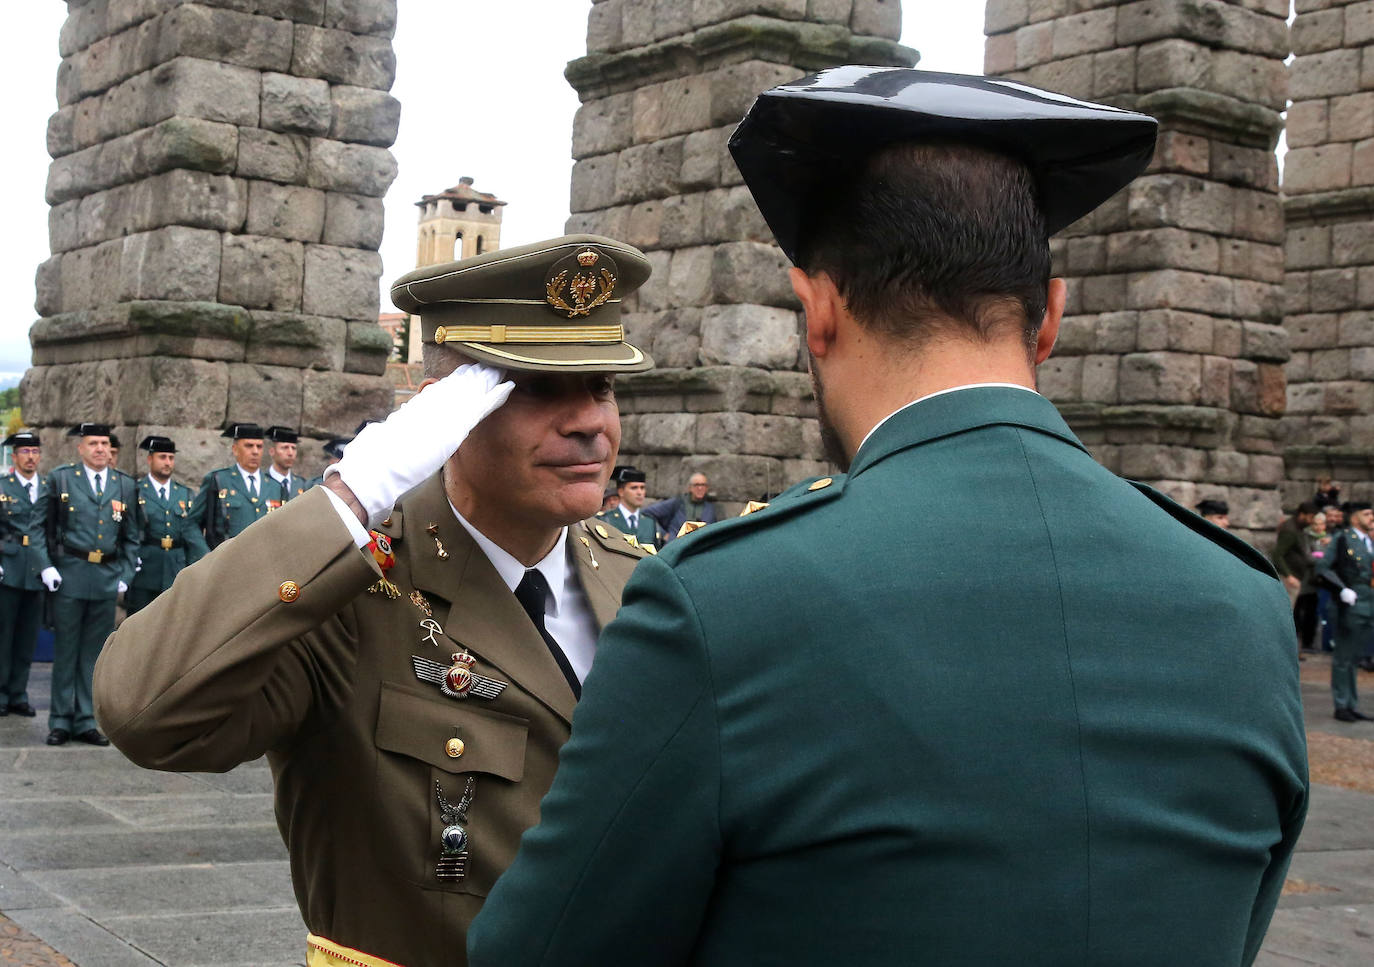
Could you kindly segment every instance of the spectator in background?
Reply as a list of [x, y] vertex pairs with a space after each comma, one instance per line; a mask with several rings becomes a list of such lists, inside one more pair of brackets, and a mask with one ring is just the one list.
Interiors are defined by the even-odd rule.
[[1318, 478], [1316, 491], [1312, 502], [1319, 510], [1328, 506], [1339, 506], [1341, 501], [1339, 484], [1335, 483], [1329, 475], [1323, 475]]
[[1322, 509], [1326, 519], [1326, 531], [1329, 536], [1333, 537], [1337, 532], [1345, 527], [1344, 510], [1342, 506], [1335, 504], [1329, 504]]
[[[1314, 568], [1314, 576], [1324, 562], [1331, 542], [1331, 535], [1326, 526], [1327, 514], [1319, 509], [1313, 516], [1312, 523], [1305, 531]], [[1328, 589], [1314, 578], [1317, 588], [1317, 622], [1322, 651], [1330, 652], [1332, 648], [1331, 594]]]
[[1316, 598], [1313, 577], [1315, 572], [1311, 551], [1305, 531], [1311, 524], [1317, 509], [1310, 501], [1300, 504], [1295, 513], [1280, 525], [1272, 558], [1273, 563], [1285, 586], [1293, 603], [1295, 630], [1302, 650], [1312, 650], [1316, 627]]
[[1196, 504], [1197, 513], [1212, 523], [1226, 530], [1230, 530], [1229, 515], [1229, 505], [1225, 500], [1207, 499]]
[[619, 497], [617, 489], [613, 484], [607, 486], [603, 494], [603, 497], [600, 514], [605, 514], [616, 509], [619, 505]]
[[709, 524], [721, 519], [716, 503], [708, 500], [709, 482], [705, 474], [698, 471], [690, 475], [686, 493], [656, 503], [645, 508], [644, 513], [655, 520], [664, 534], [663, 539], [665, 543], [676, 538], [685, 522], [691, 521]]

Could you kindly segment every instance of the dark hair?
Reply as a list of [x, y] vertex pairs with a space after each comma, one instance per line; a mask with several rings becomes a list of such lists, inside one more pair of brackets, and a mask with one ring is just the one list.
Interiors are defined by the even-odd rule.
[[1313, 515], [1320, 510], [1316, 504], [1311, 501], [1304, 501], [1298, 505], [1294, 515]]
[[893, 145], [875, 153], [847, 183], [842, 183], [802, 216], [797, 265], [810, 276], [822, 271], [831, 276], [854, 318], [874, 331], [919, 340], [938, 332], [938, 321], [953, 319], [963, 334], [989, 340], [1010, 325], [1018, 326], [1031, 351], [1045, 314], [1051, 261], [1047, 234], [1029, 169], [1010, 157], [970, 145], [922, 142]]

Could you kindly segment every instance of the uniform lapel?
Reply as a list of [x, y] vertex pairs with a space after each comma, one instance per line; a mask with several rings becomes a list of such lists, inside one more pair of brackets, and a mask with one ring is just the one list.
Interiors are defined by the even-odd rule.
[[600, 632], [614, 618], [621, 604], [620, 589], [607, 584], [600, 570], [591, 566], [591, 556], [581, 542], [582, 535], [587, 524], [570, 525], [568, 535], [569, 549], [575, 564], [577, 576], [586, 595]]
[[[483, 552], [457, 520], [443, 490], [441, 478], [437, 473], [412, 493], [402, 505], [404, 537], [400, 547], [408, 556], [411, 578], [416, 587], [451, 603], [443, 631], [449, 638], [500, 670], [566, 721], [570, 723], [576, 700], [567, 682], [536, 628]], [[448, 554], [446, 561], [437, 557], [436, 536]], [[426, 531], [431, 524], [436, 525], [436, 535]]]

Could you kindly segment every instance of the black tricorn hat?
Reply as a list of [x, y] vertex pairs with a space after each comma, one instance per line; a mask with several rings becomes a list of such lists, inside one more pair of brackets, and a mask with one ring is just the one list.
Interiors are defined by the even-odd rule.
[[784, 252], [796, 262], [798, 235], [809, 200], [834, 189], [834, 181], [853, 171], [876, 150], [898, 142], [935, 140], [971, 144], [1014, 157], [1027, 165], [1036, 184], [1048, 235], [1053, 234], [1092, 211], [1141, 173], [1152, 158], [1159, 123], [1151, 117], [1034, 88], [1005, 79], [886, 67], [841, 66], [810, 75], [761, 93], [732, 136], [729, 148], [758, 206]]
[[0, 445], [8, 447], [41, 447], [39, 435], [32, 430], [22, 429], [8, 436]]
[[1341, 509], [1347, 518], [1360, 511], [1371, 509], [1371, 502], [1362, 500], [1353, 500], [1342, 505]]
[[323, 445], [323, 449], [326, 454], [336, 459], [342, 459], [346, 445], [352, 441], [352, 438], [335, 438], [328, 441]]
[[298, 432], [286, 426], [274, 425], [265, 430], [265, 439], [272, 441], [274, 443], [298, 443]]
[[109, 444], [112, 449], [119, 449], [122, 445], [117, 435], [112, 432], [109, 435]]
[[1224, 515], [1229, 515], [1229, 506], [1226, 501], [1217, 499], [1204, 499], [1195, 506], [1198, 514], [1203, 516]]
[[84, 422], [76, 425], [67, 431], [66, 436], [71, 437], [102, 436], [111, 437], [111, 427], [106, 424]]
[[156, 435], [148, 435], [138, 444], [138, 449], [153, 453], [170, 453], [174, 454], [177, 452], [175, 443], [168, 437]]
[[245, 422], [234, 422], [227, 425], [220, 436], [234, 440], [249, 439], [265, 439], [265, 432], [261, 426], [255, 423]]
[[621, 485], [634, 482], [646, 482], [647, 478], [644, 472], [632, 466], [624, 466], [617, 471], [615, 478], [617, 482]]

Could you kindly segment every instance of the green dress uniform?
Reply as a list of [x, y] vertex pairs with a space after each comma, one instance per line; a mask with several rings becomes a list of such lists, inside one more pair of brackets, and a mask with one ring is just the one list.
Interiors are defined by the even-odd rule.
[[[1333, 606], [1336, 610], [1331, 671], [1331, 689], [1335, 711], [1358, 712], [1357, 672], [1356, 665], [1364, 647], [1374, 633], [1374, 589], [1370, 586], [1374, 577], [1374, 553], [1370, 549], [1370, 539], [1353, 527], [1345, 527], [1335, 534], [1318, 568], [1317, 579], [1333, 591]], [[1339, 599], [1339, 592], [1347, 588], [1355, 593], [1356, 601], [1349, 606]]]
[[627, 511], [621, 506], [611, 510], [602, 512], [596, 515], [596, 519], [612, 526], [622, 533], [635, 537], [640, 544], [646, 546], [655, 546], [659, 543], [656, 520], [645, 513], [642, 507], [638, 514], [636, 526], [630, 524]]
[[260, 493], [253, 495], [245, 484], [244, 478], [236, 464], [206, 473], [194, 500], [190, 515], [203, 532], [206, 545], [211, 549], [240, 533], [250, 525], [281, 506], [286, 501], [280, 486], [263, 467], [258, 470]]
[[59, 466], [47, 478], [38, 513], [45, 523], [45, 543], [40, 568], [55, 567], [63, 579], [53, 598], [55, 637], [49, 727], [79, 735], [95, 727], [91, 692], [92, 672], [103, 643], [114, 628], [118, 584], [133, 582], [138, 554], [137, 488], [132, 478], [109, 467], [100, 472], [101, 488], [97, 494], [82, 463]]
[[164, 485], [166, 500], [159, 496], [158, 488], [149, 476], [138, 481], [139, 545], [138, 556], [141, 563], [125, 597], [126, 613], [132, 614], [143, 608], [159, 594], [168, 589], [181, 571], [204, 556], [209, 549], [192, 514], [194, 496], [189, 487], [174, 480]]
[[[1253, 961], [1276, 903], [1308, 803], [1305, 739], [1287, 598], [1268, 561], [1244, 543], [1151, 490], [1116, 477], [1093, 460], [1048, 400], [1026, 390], [983, 386], [938, 395], [901, 409], [870, 434], [846, 475], [799, 484], [760, 512], [695, 531], [639, 564], [601, 644], [538, 827], [532, 829], [468, 935], [473, 967], [631, 964], [1065, 967], [1069, 965], [1232, 967]], [[951, 546], [949, 519], [980, 521]]]
[[43, 568], [44, 527], [38, 500], [47, 481], [36, 473], [32, 481], [32, 493], [15, 471], [0, 477], [0, 565], [4, 572], [0, 582], [0, 714], [14, 706], [29, 707], [27, 685], [41, 619], [44, 589], [39, 576]]
[[[148, 768], [219, 772], [266, 754], [273, 770], [278, 824], [291, 856], [292, 881], [310, 933], [407, 967], [463, 964], [464, 932], [499, 874], [514, 856], [522, 832], [535, 822], [570, 727], [575, 701], [570, 685], [524, 610], [451, 509], [438, 474], [409, 494], [378, 529], [374, 554], [358, 550], [323, 489], [311, 490], [186, 570], [171, 591], [125, 621], [111, 639], [96, 671], [97, 715], [113, 742], [133, 761]], [[625, 580], [645, 552], [596, 524], [570, 526], [565, 547], [599, 629], [613, 619]], [[472, 779], [465, 876], [443, 877], [441, 837], [450, 824], [443, 804], [458, 805]], [[427, 676], [465, 651], [488, 696], [449, 697]]]

